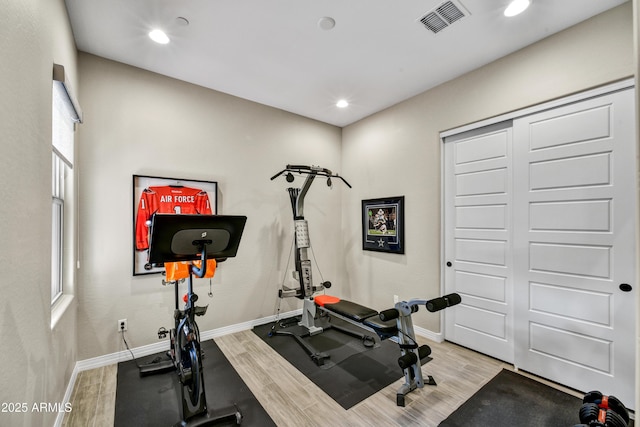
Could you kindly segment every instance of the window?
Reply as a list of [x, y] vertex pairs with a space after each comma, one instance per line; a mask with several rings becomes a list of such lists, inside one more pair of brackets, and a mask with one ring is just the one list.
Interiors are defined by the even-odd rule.
[[51, 292], [51, 304], [55, 303], [62, 294], [63, 290], [64, 234], [64, 192], [65, 178], [67, 166], [58, 155], [54, 152], [52, 156], [52, 237]]
[[64, 296], [64, 284], [68, 283], [72, 274], [73, 262], [69, 262], [69, 258], [73, 256], [73, 235], [74, 227], [70, 222], [69, 208], [74, 206], [73, 199], [73, 175], [75, 124], [80, 121], [80, 111], [70, 94], [69, 88], [64, 78], [64, 67], [54, 64], [52, 92], [52, 227], [51, 302], [52, 306]]

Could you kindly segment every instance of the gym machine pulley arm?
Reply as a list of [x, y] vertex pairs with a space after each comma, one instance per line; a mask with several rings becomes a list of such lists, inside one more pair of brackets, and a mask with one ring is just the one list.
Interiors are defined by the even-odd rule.
[[293, 165], [287, 165], [287, 167], [270, 178], [273, 180], [286, 172], [287, 174], [286, 176], [287, 182], [293, 182], [294, 178], [292, 172], [309, 175], [318, 176], [323, 176], [327, 177], [327, 185], [331, 187], [331, 178], [337, 178], [341, 180], [350, 188], [352, 188], [350, 184], [341, 176], [332, 172], [332, 171], [328, 169], [315, 166]]
[[332, 187], [332, 178], [337, 178], [350, 188], [352, 187], [344, 178], [328, 169], [317, 166], [295, 165], [287, 165], [286, 168], [269, 178], [273, 180], [284, 174], [288, 183], [294, 182], [294, 173], [305, 175], [305, 180], [301, 188], [288, 188], [293, 214], [295, 230], [295, 267], [294, 277], [299, 283], [298, 289], [292, 289], [285, 287], [279, 291], [279, 297], [311, 298], [314, 293], [332, 285], [329, 281], [325, 282], [317, 286], [313, 285], [311, 274], [311, 262], [306, 251], [310, 246], [308, 224], [304, 217], [304, 199], [316, 176], [327, 177], [327, 186]]

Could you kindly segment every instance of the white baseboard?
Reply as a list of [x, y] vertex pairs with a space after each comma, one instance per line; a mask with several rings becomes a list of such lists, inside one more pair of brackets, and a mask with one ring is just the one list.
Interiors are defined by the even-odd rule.
[[[63, 400], [63, 403], [67, 403], [70, 402], [73, 390], [77, 377], [79, 371], [77, 369], [77, 362], [70, 379], [67, 386]], [[61, 427], [63, 423], [64, 417], [66, 412], [60, 411], [58, 414], [54, 423], [54, 427]]]
[[[131, 360], [131, 353], [127, 350], [117, 352], [97, 357], [78, 361], [76, 363], [66, 390], [63, 402], [67, 404], [70, 400], [78, 374], [83, 371], [107, 366], [124, 361]], [[276, 320], [276, 316], [272, 315], [258, 319], [202, 332], [200, 335], [203, 341], [242, 331], [251, 329], [256, 326], [272, 322]], [[130, 350], [136, 358], [142, 357], [161, 352], [169, 349], [169, 344], [166, 340], [158, 343], [137, 347]], [[442, 333], [437, 333], [414, 325], [414, 330], [416, 334], [431, 340], [442, 343], [443, 339]], [[302, 314], [302, 308], [281, 314], [277, 317], [285, 318]], [[61, 427], [65, 413], [60, 412], [53, 427]]]
[[[75, 366], [74, 373], [106, 366], [128, 360], [132, 359], [131, 352], [137, 358], [146, 356], [168, 350], [169, 346], [168, 339], [164, 341], [139, 347], [132, 348], [131, 351], [125, 350], [89, 359], [78, 361]], [[255, 326], [273, 322], [277, 317], [273, 315], [258, 319], [201, 332], [200, 336], [202, 341], [211, 339], [233, 333], [251, 329]], [[301, 314], [302, 310], [299, 309], [281, 314], [278, 316], [284, 318]]]
[[[66, 403], [70, 402], [71, 397], [75, 383], [80, 372], [107, 366], [124, 361], [131, 360], [131, 353], [127, 350], [123, 350], [118, 352], [83, 360], [77, 361], [66, 389], [63, 402]], [[201, 332], [201, 340], [207, 340], [233, 333], [251, 329], [256, 326], [272, 322], [276, 320], [276, 316], [272, 315], [255, 320]], [[164, 341], [157, 343], [138, 347], [131, 349], [135, 358], [143, 357], [170, 349], [168, 341]], [[283, 313], [278, 316], [284, 318], [302, 314], [302, 309], [298, 309], [290, 312]], [[59, 412], [53, 427], [61, 427], [63, 422], [65, 413]]]
[[[124, 361], [131, 360], [131, 353], [127, 350], [123, 350], [118, 352], [79, 361], [76, 364], [70, 382], [74, 382], [78, 372], [106, 366]], [[201, 338], [203, 341], [238, 332], [251, 329], [255, 326], [273, 322], [277, 316], [273, 315], [258, 319], [201, 332]], [[169, 348], [169, 343], [166, 341], [151, 344], [131, 349], [135, 358], [143, 357], [170, 349]], [[414, 330], [416, 334], [431, 340], [438, 342], [443, 342], [443, 335], [418, 326], [414, 326]], [[279, 317], [285, 318], [301, 314], [302, 309], [297, 309], [280, 315]], [[68, 402], [67, 397], [65, 394], [65, 402]], [[69, 389], [66, 393], [70, 394]], [[70, 385], [72, 390], [73, 384]]]
[[[103, 367], [126, 361], [131, 359], [131, 354], [127, 349], [113, 353], [107, 354], [89, 359], [79, 360], [76, 364], [70, 379], [71, 391], [67, 390], [65, 397], [65, 402], [68, 402], [67, 397], [67, 393], [70, 397], [77, 374], [80, 372]], [[200, 333], [200, 337], [203, 341], [242, 331], [245, 331], [259, 325], [272, 322], [277, 318], [273, 315], [250, 321], [213, 329]], [[131, 349], [135, 358], [147, 356], [164, 351], [169, 349], [169, 343], [166, 341], [155, 343], [137, 347]], [[433, 341], [440, 342], [445, 341], [441, 332], [434, 332], [419, 326], [414, 326], [413, 328], [416, 334]], [[278, 315], [283, 318], [300, 315], [303, 309], [298, 309]]]
[[437, 333], [427, 329], [416, 326], [414, 326], [414, 330], [415, 334], [439, 343], [443, 342], [444, 341], [444, 337], [441, 331]]

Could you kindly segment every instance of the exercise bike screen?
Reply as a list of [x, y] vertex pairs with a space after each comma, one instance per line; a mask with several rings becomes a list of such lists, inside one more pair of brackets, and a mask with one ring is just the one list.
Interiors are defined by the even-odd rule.
[[152, 219], [148, 262], [156, 264], [167, 262], [195, 260], [200, 258], [202, 244], [206, 245], [206, 255], [209, 259], [214, 258], [219, 259], [235, 257], [237, 252], [246, 221], [247, 216], [207, 215], [189, 215], [155, 214]]

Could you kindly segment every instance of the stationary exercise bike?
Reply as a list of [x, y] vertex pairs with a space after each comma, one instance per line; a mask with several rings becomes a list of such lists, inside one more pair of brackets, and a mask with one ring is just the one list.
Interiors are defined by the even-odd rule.
[[[239, 425], [243, 417], [236, 406], [210, 412], [207, 405], [202, 366], [202, 352], [200, 346], [200, 333], [195, 317], [205, 315], [208, 306], [202, 307], [196, 305], [198, 297], [193, 291], [193, 277], [203, 278], [207, 272], [208, 259], [216, 259], [222, 261], [236, 255], [246, 220], [245, 216], [183, 215], [156, 214], [152, 219], [149, 252], [149, 263], [155, 264], [188, 261], [187, 293], [184, 298], [185, 305], [183, 309], [179, 309], [179, 280], [174, 281], [175, 293], [174, 327], [170, 332], [170, 349], [168, 353], [172, 360], [140, 366], [140, 376], [164, 372], [173, 369], [177, 372], [181, 387], [181, 402], [182, 420], [174, 426], [203, 426], [225, 421], [232, 421]], [[167, 334], [161, 329], [158, 337], [163, 338]], [[200, 260], [199, 266], [195, 265], [194, 260]]]

